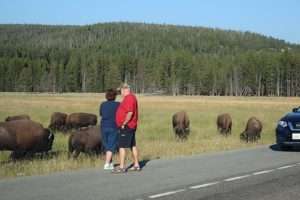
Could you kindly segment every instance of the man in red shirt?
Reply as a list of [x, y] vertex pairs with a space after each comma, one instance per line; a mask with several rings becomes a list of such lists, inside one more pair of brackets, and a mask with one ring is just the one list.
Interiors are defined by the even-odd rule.
[[125, 166], [126, 148], [130, 148], [132, 152], [133, 160], [133, 166], [127, 170], [132, 171], [141, 171], [139, 164], [138, 157], [138, 150], [136, 146], [135, 132], [136, 132], [138, 120], [138, 105], [136, 97], [130, 90], [130, 86], [127, 84], [122, 84], [121, 88], [120, 88], [123, 99], [118, 108], [116, 114], [116, 123], [119, 129], [119, 148], [120, 166], [112, 171], [115, 173], [122, 173], [126, 172]]

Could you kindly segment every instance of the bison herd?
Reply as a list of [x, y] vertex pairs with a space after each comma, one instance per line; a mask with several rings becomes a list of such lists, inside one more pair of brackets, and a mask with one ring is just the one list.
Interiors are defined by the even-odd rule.
[[31, 156], [36, 153], [40, 153], [44, 154], [51, 150], [54, 139], [54, 131], [60, 131], [64, 132], [71, 131], [69, 138], [69, 156], [77, 157], [82, 152], [89, 153], [95, 153], [99, 154], [102, 150], [101, 134], [99, 126], [96, 126], [97, 122], [97, 115], [86, 113], [73, 113], [69, 115], [59, 112], [55, 112], [51, 115], [49, 127], [45, 128], [39, 123], [31, 120], [28, 115], [24, 115], [10, 116], [5, 119], [5, 122], [0, 122], [0, 151], [5, 150], [12, 151], [11, 158], [14, 159], [23, 158], [27, 156]]
[[[186, 112], [185, 111], [181, 111], [176, 113], [175, 113], [172, 118], [172, 122], [173, 128], [176, 138], [180, 139], [181, 140], [185, 140], [187, 139], [190, 132], [190, 128], [189, 127], [190, 123], [189, 118]], [[250, 142], [254, 142], [261, 138], [262, 124], [259, 119], [255, 117], [251, 117], [248, 121], [245, 129], [240, 135], [240, 139], [246, 141], [247, 143]], [[232, 126], [232, 119], [230, 115], [231, 114], [225, 113], [217, 116], [216, 124], [217, 126], [217, 130], [218, 130], [220, 134], [227, 136], [231, 134]]]
[[54, 138], [54, 136], [49, 129], [45, 128], [39, 123], [26, 119], [18, 119], [4, 122], [0, 122], [0, 150], [7, 150], [12, 151], [11, 156], [14, 159], [20, 158], [28, 155], [32, 155], [38, 152], [45, 153], [51, 150]]
[[[98, 154], [103, 153], [101, 137], [101, 130], [99, 126], [97, 126], [97, 115], [88, 113], [77, 113], [67, 114], [59, 112], [55, 112], [51, 115], [49, 127], [45, 128], [39, 123], [31, 120], [30, 116], [26, 115], [10, 116], [5, 119], [5, 122], [0, 122], [0, 151], [5, 150], [12, 151], [11, 156], [12, 159], [22, 158], [26, 156], [31, 156], [36, 153], [40, 153], [44, 154], [51, 150], [54, 139], [54, 132], [57, 131], [66, 132], [71, 131], [68, 142], [69, 157], [71, 156], [75, 158], [82, 152], [90, 154], [94, 153]], [[183, 111], [175, 113], [172, 117], [172, 123], [174, 132], [177, 139], [184, 141], [188, 138], [190, 131], [190, 121], [187, 112]], [[254, 142], [261, 138], [262, 124], [256, 117], [251, 117], [248, 121], [245, 129], [240, 135], [240, 139], [249, 142]], [[225, 113], [218, 116], [216, 121], [217, 129], [222, 135], [227, 136], [231, 134], [232, 126], [232, 119], [229, 113]]]
[[59, 112], [54, 112], [51, 116], [49, 127], [50, 128], [54, 131], [58, 130], [59, 131], [65, 132], [71, 129], [78, 129], [82, 127], [84, 127], [95, 126], [97, 123], [97, 115], [88, 113], [73, 113], [69, 115]]

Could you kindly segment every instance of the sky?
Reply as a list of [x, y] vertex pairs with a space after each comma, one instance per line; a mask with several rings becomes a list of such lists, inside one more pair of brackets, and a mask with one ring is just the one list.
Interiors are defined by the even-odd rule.
[[110, 22], [134, 22], [196, 26], [235, 30], [240, 31], [249, 31], [284, 40], [288, 42], [300, 44], [300, 0], [0, 0], [0, 24], [40, 24], [63, 25], [81, 25]]

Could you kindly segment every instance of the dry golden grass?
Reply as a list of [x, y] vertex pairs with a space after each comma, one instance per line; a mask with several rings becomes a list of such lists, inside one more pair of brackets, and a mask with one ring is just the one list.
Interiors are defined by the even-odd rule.
[[[275, 140], [274, 133], [274, 129], [279, 118], [294, 107], [299, 106], [300, 102], [299, 98], [267, 97], [219, 97], [185, 96], [176, 97], [164, 96], [146, 96], [138, 95], [140, 115], [140, 121], [137, 133], [137, 143], [141, 153], [140, 160], [146, 159], [169, 158], [179, 156], [198, 154], [204, 152], [210, 152], [249, 147], [260, 145], [273, 144]], [[91, 93], [79, 94], [48, 94], [44, 93], [40, 94], [16, 93], [0, 93], [0, 122], [10, 115], [23, 114], [29, 114], [33, 120], [40, 122], [45, 126], [48, 126], [51, 113], [57, 111], [69, 113], [76, 112], [90, 112], [98, 115], [99, 104], [104, 100], [104, 95]], [[22, 161], [14, 162], [8, 161], [9, 157], [9, 152], [0, 152], [0, 178], [49, 173], [50, 172], [93, 167], [102, 168], [103, 162], [101, 159], [94, 157], [90, 158], [82, 154], [78, 160], [67, 159], [67, 136], [57, 133], [55, 139], [53, 150], [56, 154], [43, 159], [35, 158], [29, 161]], [[180, 110], [186, 110], [191, 120], [191, 133], [189, 139], [185, 142], [176, 141], [171, 125], [171, 115]], [[258, 143], [252, 144], [245, 144], [239, 140], [239, 134], [243, 131], [246, 122], [250, 116], [257, 116], [263, 123], [262, 139]], [[230, 113], [233, 119], [233, 128], [232, 135], [226, 138], [218, 134], [216, 128], [216, 119], [217, 115], [225, 112]]]

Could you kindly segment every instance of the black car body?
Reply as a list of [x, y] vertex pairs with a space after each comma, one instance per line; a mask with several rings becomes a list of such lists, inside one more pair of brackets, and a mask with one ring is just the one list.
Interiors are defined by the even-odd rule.
[[300, 146], [300, 106], [299, 108], [295, 108], [292, 110], [294, 111], [287, 114], [282, 118], [280, 120], [278, 123], [276, 130], [276, 139], [277, 143], [281, 149], [286, 149], [295, 146]]

